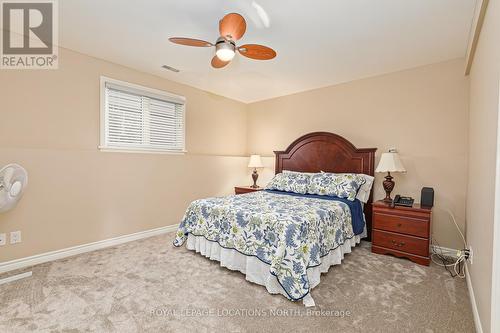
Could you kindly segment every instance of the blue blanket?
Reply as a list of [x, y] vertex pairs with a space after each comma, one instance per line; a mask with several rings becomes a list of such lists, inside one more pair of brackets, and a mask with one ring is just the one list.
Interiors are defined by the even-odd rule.
[[348, 205], [351, 212], [352, 220], [352, 225], [354, 234], [357, 235], [361, 234], [364, 230], [365, 225], [365, 221], [363, 213], [363, 207], [360, 200], [356, 199], [352, 201], [346, 199], [333, 196], [318, 195], [310, 194], [302, 194], [291, 192], [287, 192], [272, 190], [265, 190], [266, 192], [273, 193], [282, 194], [301, 197], [311, 198], [315, 198], [334, 201], [339, 201], [344, 203]]

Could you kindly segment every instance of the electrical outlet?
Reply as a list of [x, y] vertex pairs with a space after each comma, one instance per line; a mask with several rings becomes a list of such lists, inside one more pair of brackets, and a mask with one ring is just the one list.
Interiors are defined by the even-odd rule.
[[21, 231], [15, 231], [10, 233], [10, 244], [22, 243], [21, 242]]
[[0, 236], [0, 246], [2, 246], [6, 245], [6, 235], [5, 233], [1, 233]]

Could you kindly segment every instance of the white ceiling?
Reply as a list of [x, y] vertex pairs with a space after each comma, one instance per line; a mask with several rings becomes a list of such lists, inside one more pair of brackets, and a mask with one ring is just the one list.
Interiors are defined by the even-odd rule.
[[[60, 44], [64, 47], [186, 84], [244, 102], [252, 102], [339, 83], [465, 56], [475, 0], [216, 0], [65, 0], [59, 1], [60, 21]], [[279, 56], [269, 61], [256, 61], [237, 55], [230, 65], [218, 70], [211, 68], [210, 61], [214, 53], [213, 48], [199, 48], [180, 46], [168, 42], [168, 38], [174, 36], [197, 38], [214, 42], [218, 36], [218, 21], [228, 12], [238, 12], [247, 19], [247, 32], [238, 43], [260, 43], [274, 48]], [[269, 17], [269, 27], [265, 27], [261, 14], [252, 5], [255, 1]], [[164, 64], [180, 69], [181, 73], [174, 73], [160, 68]]]

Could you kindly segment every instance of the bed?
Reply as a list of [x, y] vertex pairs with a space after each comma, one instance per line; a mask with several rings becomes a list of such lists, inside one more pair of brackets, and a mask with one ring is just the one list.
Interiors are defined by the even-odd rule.
[[[357, 200], [352, 201], [342, 198], [269, 190], [263, 190], [246, 194], [196, 200], [189, 206], [176, 234], [174, 246], [186, 245], [187, 249], [196, 251], [212, 260], [218, 260], [223, 267], [242, 272], [248, 281], [265, 286], [270, 293], [283, 295], [293, 301], [302, 300], [306, 306], [315, 306], [310, 290], [319, 284], [321, 273], [325, 273], [333, 265], [340, 264], [345, 255], [363, 238], [369, 239], [371, 232], [371, 214], [372, 190], [368, 194], [364, 204]], [[375, 148], [358, 149], [346, 139], [333, 133], [315, 132], [303, 136], [294, 141], [285, 151], [276, 151], [275, 174], [289, 171], [313, 173], [349, 173], [373, 176]]]

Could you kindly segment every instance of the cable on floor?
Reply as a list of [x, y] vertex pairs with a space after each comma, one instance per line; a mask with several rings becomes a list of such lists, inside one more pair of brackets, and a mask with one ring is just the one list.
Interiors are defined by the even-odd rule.
[[[465, 278], [465, 263], [467, 259], [468, 246], [464, 236], [459, 227], [456, 221], [454, 214], [448, 209], [447, 210], [461, 237], [463, 241], [464, 249], [459, 252], [459, 256], [456, 259], [452, 257], [444, 255], [442, 249], [439, 244], [434, 237], [431, 238], [432, 250], [431, 256], [431, 260], [437, 265], [445, 268], [452, 278], [458, 277]], [[435, 252], [438, 248], [439, 253]], [[449, 268], [453, 267], [453, 269]]]

